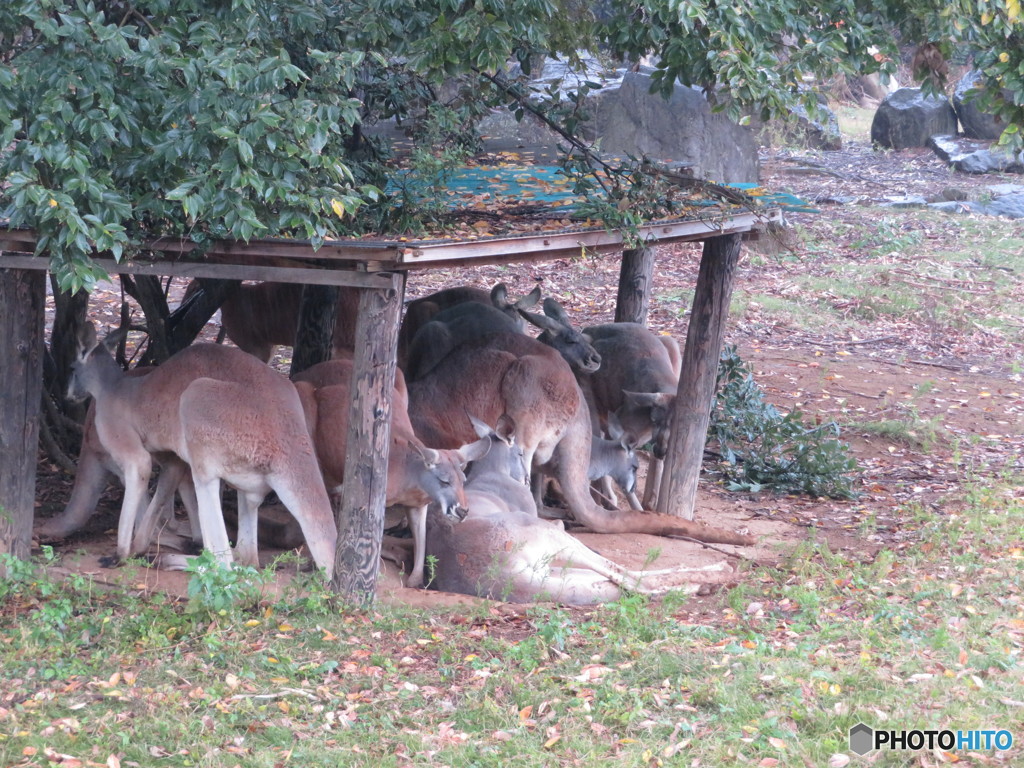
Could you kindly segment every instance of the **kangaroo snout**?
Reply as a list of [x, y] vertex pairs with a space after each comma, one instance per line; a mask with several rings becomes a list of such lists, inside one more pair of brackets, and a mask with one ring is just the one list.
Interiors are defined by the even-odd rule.
[[455, 522], [460, 522], [465, 519], [468, 513], [468, 509], [463, 505], [457, 503], [444, 506], [443, 511], [446, 517], [447, 517]]

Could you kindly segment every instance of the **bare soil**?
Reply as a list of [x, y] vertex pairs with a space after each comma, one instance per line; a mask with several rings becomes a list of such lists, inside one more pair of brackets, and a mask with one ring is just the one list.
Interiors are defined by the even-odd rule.
[[[733, 568], [718, 580], [726, 584], [740, 580], [752, 564], [773, 565], [812, 534], [833, 548], [868, 560], [882, 548], [901, 550], [915, 540], [915, 509], [955, 513], [965, 476], [982, 479], [1024, 469], [1024, 384], [1021, 380], [1022, 349], [979, 325], [947, 328], [922, 317], [862, 316], [854, 334], [826, 326], [810, 332], [752, 302], [732, 317], [727, 339], [753, 367], [770, 400], [785, 411], [797, 407], [814, 419], [866, 422], [904, 417], [911, 411], [920, 422], [931, 422], [937, 437], [933, 442], [896, 439], [849, 427], [843, 434], [861, 468], [857, 500], [840, 501], [793, 495], [733, 493], [722, 487], [709, 460], [698, 503], [698, 519], [728, 529], [748, 531], [758, 538], [757, 546], [707, 548], [692, 542], [641, 535], [580, 535], [587, 544], [615, 561], [634, 568], [705, 564], [726, 559]], [[963, 176], [950, 171], [928, 150], [880, 153], [854, 141], [838, 152], [812, 153], [767, 150], [762, 157], [762, 182], [768, 189], [787, 190], [821, 206], [818, 214], [791, 214], [792, 223], [829, 243], [830, 232], [874, 231], [879, 209], [866, 206], [892, 196], [921, 195], [937, 200], [955, 194], [979, 195], [990, 184], [1019, 182], [1019, 178]], [[610, 257], [411, 275], [408, 299], [460, 282], [489, 286], [503, 280], [513, 293], [526, 293], [539, 283], [545, 294], [557, 297], [581, 326], [612, 320], [618, 275], [618, 260]], [[126, 579], [140, 588], [185, 593], [184, 574], [146, 570], [102, 571], [96, 557], [111, 552], [120, 494], [112, 486], [87, 530], [56, 546], [65, 556], [64, 567], [92, 572], [104, 580]], [[684, 342], [686, 330], [685, 299], [695, 283], [700, 254], [699, 245], [660, 249], [649, 325]], [[834, 261], [868, 258], [856, 243], [837, 234], [833, 252], [812, 261], [780, 257], [744, 258], [736, 288], [758, 295], [786, 295], [795, 272], [825, 268]], [[37, 518], [53, 515], [65, 506], [73, 480], [44, 459], [39, 464]], [[457, 606], [473, 599], [402, 588], [395, 567], [386, 565], [381, 581], [380, 597], [425, 606]], [[928, 259], [896, 251], [886, 256], [912, 279], [932, 287], [940, 298], [945, 286], [930, 281]], [[94, 311], [116, 324], [119, 290], [94, 294]], [[942, 225], [927, 235], [937, 250], [945, 244]], [[824, 287], [817, 300], [834, 303], [839, 300]], [[1018, 274], [1017, 295], [1024, 306], [1024, 282]], [[700, 598], [691, 605], [694, 613], [702, 611]]]

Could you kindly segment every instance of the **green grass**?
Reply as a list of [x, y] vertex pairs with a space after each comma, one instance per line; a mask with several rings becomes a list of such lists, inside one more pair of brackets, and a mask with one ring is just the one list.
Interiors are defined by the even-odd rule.
[[[383, 606], [365, 612], [339, 608], [313, 587], [271, 600], [257, 578], [248, 604], [230, 606], [199, 599], [184, 603], [125, 587], [104, 587], [81, 575], [59, 583], [39, 564], [13, 564], [0, 593], [0, 765], [355, 766], [827, 765], [834, 755], [847, 755], [847, 729], [859, 721], [896, 728], [1010, 728], [1017, 744], [1001, 765], [1024, 760], [1022, 724], [1024, 623], [1024, 498], [1020, 479], [969, 485], [962, 499], [949, 499], [940, 515], [919, 506], [900, 511], [911, 544], [863, 562], [835, 552], [813, 537], [778, 568], [752, 571], [695, 622], [681, 597], [655, 602], [633, 595], [594, 611], [537, 606], [513, 613], [483, 605], [446, 614]], [[881, 755], [875, 765], [918, 765], [917, 755], [896, 751]], [[995, 755], [960, 753], [959, 765], [987, 765]]]

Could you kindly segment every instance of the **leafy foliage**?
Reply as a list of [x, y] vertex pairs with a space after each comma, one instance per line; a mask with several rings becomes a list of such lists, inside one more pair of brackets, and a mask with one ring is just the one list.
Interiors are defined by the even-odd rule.
[[[101, 275], [89, 258], [100, 252], [124, 259], [155, 235], [185, 237], [200, 248], [212, 238], [303, 237], [319, 245], [325, 238], [406, 226], [415, 218], [415, 206], [395, 216], [381, 191], [395, 172], [388, 144], [370, 130], [384, 118], [414, 128], [425, 115], [447, 135], [422, 130], [417, 139], [423, 148], [455, 146], [489, 106], [504, 104], [523, 115], [528, 97], [513, 86], [525, 80], [540, 55], [577, 60], [579, 50], [601, 48], [613, 57], [654, 56], [656, 86], [667, 94], [677, 81], [700, 88], [732, 116], [786, 114], [797, 104], [813, 113], [818, 101], [806, 85], [810, 76], [894, 69], [896, 27], [910, 40], [931, 41], [939, 63], [960, 48], [972, 53], [988, 80], [987, 96], [1010, 125], [1004, 138], [1014, 138], [1024, 115], [1024, 66], [1019, 0], [956, 1], [894, 0], [887, 2], [777, 0], [756, 9], [706, 0], [608, 0], [593, 7], [571, 0], [429, 0], [233, 0], [155, 0], [134, 4], [119, 0], [24, 0], [0, 5], [0, 217], [39, 232], [38, 253], [49, 255], [62, 289], [89, 288]], [[611, 202], [596, 211], [618, 225], [646, 212], [653, 185], [634, 169], [624, 169], [609, 188], [590, 185]], [[586, 83], [567, 98], [557, 87], [529, 99], [571, 138], [579, 136]], [[569, 165], [591, 166], [595, 155], [576, 152]], [[519, 63], [520, 80], [510, 74], [509, 62]]]
[[741, 360], [734, 345], [724, 349], [718, 376], [718, 390], [709, 425], [709, 439], [718, 445], [730, 490], [760, 491], [765, 488], [838, 498], [854, 498], [853, 482], [856, 463], [845, 444], [839, 441], [839, 426], [834, 422], [817, 425], [805, 423], [803, 414], [798, 410], [783, 414], [764, 398], [763, 390], [756, 384], [749, 366]]

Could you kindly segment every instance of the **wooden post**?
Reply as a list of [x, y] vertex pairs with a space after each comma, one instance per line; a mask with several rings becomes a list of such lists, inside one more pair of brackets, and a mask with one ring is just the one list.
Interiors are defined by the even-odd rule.
[[40, 270], [0, 269], [0, 551], [25, 559], [29, 554], [34, 510], [38, 446], [38, 420], [42, 391], [42, 376], [44, 345], [46, 271]]
[[622, 257], [615, 316], [615, 322], [630, 322], [646, 324], [656, 251], [654, 247], [645, 246], [635, 249], [625, 250]]
[[361, 289], [358, 318], [356, 322], [352, 396], [342, 501], [336, 512], [338, 539], [332, 588], [348, 601], [364, 604], [372, 602], [375, 597], [383, 530], [390, 438], [392, 396], [395, 375], [398, 332], [405, 285], [405, 273], [381, 273], [381, 287]]
[[672, 428], [658, 502], [658, 511], [690, 519], [694, 517], [698, 483], [722, 345], [733, 285], [733, 280], [741, 249], [742, 236], [737, 233], [709, 238], [705, 241], [682, 360], [681, 373], [672, 419]]

